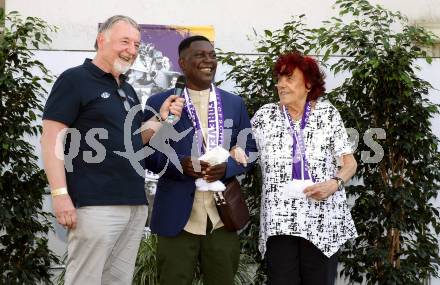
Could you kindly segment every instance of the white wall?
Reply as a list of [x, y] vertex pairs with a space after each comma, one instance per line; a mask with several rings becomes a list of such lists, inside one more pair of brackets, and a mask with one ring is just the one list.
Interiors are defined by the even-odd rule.
[[[6, 11], [18, 10], [24, 15], [30, 15], [39, 17], [61, 28], [54, 38], [53, 49], [70, 50], [92, 50], [98, 22], [102, 22], [111, 15], [118, 14], [125, 14], [131, 16], [140, 23], [149, 24], [184, 25], [213, 25], [216, 33], [216, 46], [226, 51], [233, 51], [243, 53], [253, 53], [252, 43], [246, 40], [246, 36], [253, 35], [253, 27], [258, 33], [265, 29], [276, 29], [289, 20], [292, 15], [307, 14], [307, 23], [316, 27], [322, 20], [327, 19], [336, 13], [332, 10], [333, 0], [309, 0], [305, 1], [293, 0], [194, 0], [104, 0], [6, 0]], [[400, 10], [412, 20], [431, 22], [440, 22], [440, 0], [419, 0], [415, 2], [411, 0], [373, 0], [372, 3], [378, 3], [392, 10]]]

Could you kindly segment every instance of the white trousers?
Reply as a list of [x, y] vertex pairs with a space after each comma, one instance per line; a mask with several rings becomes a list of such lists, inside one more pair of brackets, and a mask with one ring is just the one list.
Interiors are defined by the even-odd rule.
[[139, 206], [88, 206], [77, 209], [77, 228], [68, 232], [68, 253], [66, 265], [65, 285], [90, 285], [113, 284], [128, 285], [132, 283], [133, 273], [137, 254], [142, 237], [148, 213], [146, 204]]

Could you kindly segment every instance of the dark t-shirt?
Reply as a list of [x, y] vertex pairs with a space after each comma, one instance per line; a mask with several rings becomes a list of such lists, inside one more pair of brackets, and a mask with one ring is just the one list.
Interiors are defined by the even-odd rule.
[[[93, 64], [90, 59], [86, 59], [83, 65], [68, 69], [59, 76], [52, 89], [44, 109], [43, 119], [61, 122], [71, 128], [65, 144], [65, 160], [67, 184], [69, 193], [76, 207], [98, 205], [141, 205], [147, 203], [144, 188], [144, 160], [137, 161], [132, 153], [141, 150], [143, 146], [140, 133], [132, 134], [141, 127], [142, 119], [142, 113], [139, 101], [133, 88], [125, 81], [125, 77], [121, 74], [119, 87], [112, 75], [103, 71]], [[123, 90], [130, 107], [140, 110], [131, 119], [124, 106], [124, 99], [118, 94], [118, 88]], [[135, 163], [131, 162], [126, 156], [131, 151], [131, 156]], [[124, 123], [128, 126], [124, 134]]]

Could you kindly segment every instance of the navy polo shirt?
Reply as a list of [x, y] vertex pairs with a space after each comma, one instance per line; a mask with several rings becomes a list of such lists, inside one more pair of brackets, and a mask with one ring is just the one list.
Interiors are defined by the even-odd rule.
[[[140, 133], [135, 135], [132, 134], [142, 126], [142, 111], [138, 111], [125, 132], [126, 138], [124, 142], [124, 123], [129, 116], [124, 106], [123, 98], [118, 94], [118, 88], [123, 90], [131, 108], [140, 104], [133, 87], [125, 82], [125, 76], [121, 75], [119, 87], [112, 74], [105, 72], [92, 63], [89, 58], [81, 65], [67, 70], [60, 75], [53, 87], [44, 109], [43, 119], [61, 122], [71, 128], [66, 141], [65, 156], [66, 175], [68, 191], [76, 207], [103, 205], [141, 205], [147, 203], [144, 187], [144, 174], [137, 171], [129, 159], [117, 153], [131, 153], [139, 151], [143, 146]], [[131, 143], [131, 147], [126, 148], [126, 144]], [[142, 170], [145, 164], [141, 159]]]

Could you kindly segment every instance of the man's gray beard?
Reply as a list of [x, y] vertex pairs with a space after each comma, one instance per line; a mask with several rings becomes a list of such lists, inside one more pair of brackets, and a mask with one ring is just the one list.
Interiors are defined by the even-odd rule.
[[120, 74], [124, 74], [131, 68], [132, 64], [133, 63], [127, 64], [121, 64], [121, 63], [117, 58], [114, 62], [113, 66], [115, 70], [119, 72]]

